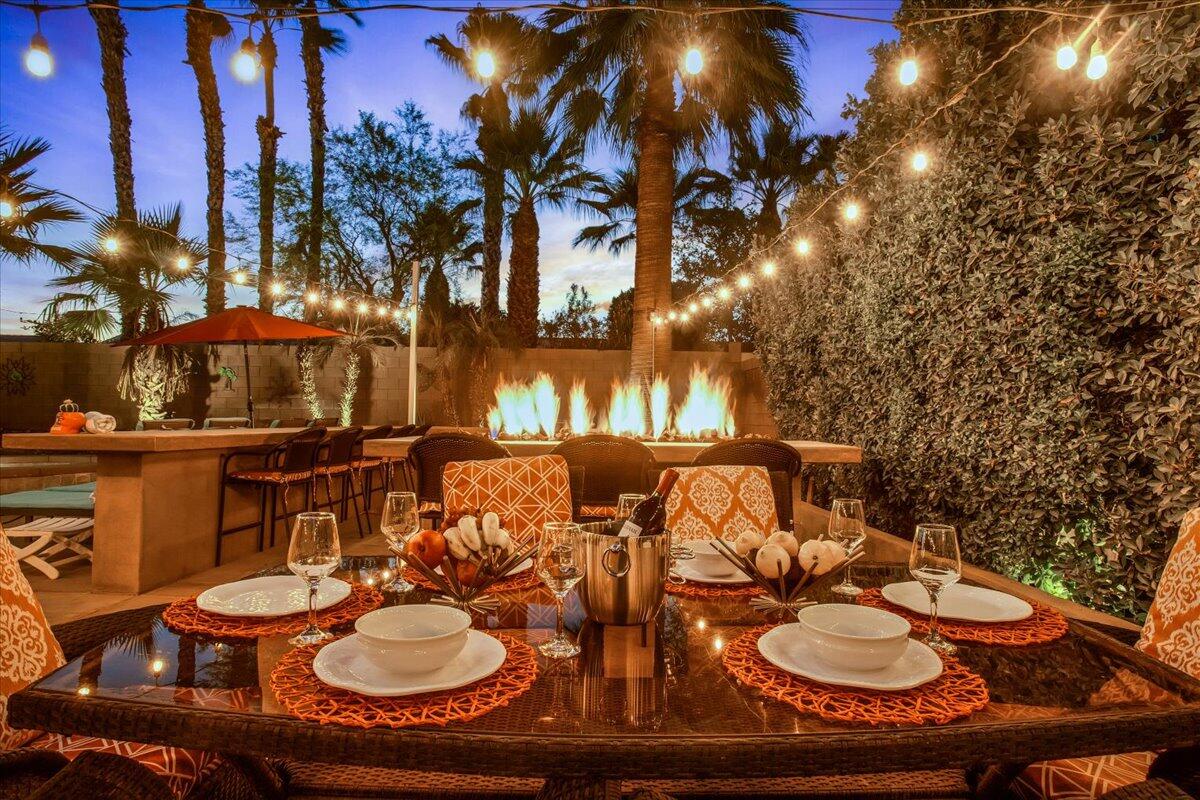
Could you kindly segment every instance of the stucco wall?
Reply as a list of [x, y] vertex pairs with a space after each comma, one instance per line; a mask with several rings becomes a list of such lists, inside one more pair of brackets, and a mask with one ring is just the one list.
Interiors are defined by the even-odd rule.
[[[86, 345], [0, 339], [0, 363], [11, 358], [23, 358], [33, 366], [33, 384], [23, 396], [0, 389], [0, 428], [7, 430], [44, 430], [50, 425], [59, 403], [68, 396], [87, 410], [100, 410], [117, 416], [121, 428], [131, 428], [136, 420], [134, 405], [117, 397], [116, 383], [125, 349], [98, 344]], [[584, 379], [593, 408], [605, 406], [612, 380], [627, 373], [629, 352], [573, 349], [528, 349], [516, 356], [501, 352], [492, 374], [482, 378], [491, 391], [498, 373], [510, 378], [529, 379], [543, 371], [551, 375], [563, 400], [563, 416], [566, 412], [566, 397], [574, 378]], [[764, 403], [764, 389], [757, 356], [735, 350], [715, 352], [675, 352], [668, 363], [674, 404], [680, 402], [693, 363], [730, 377], [734, 387], [736, 424], [739, 432], [773, 435], [776, 427]], [[222, 347], [194, 373], [191, 391], [170, 405], [175, 415], [200, 420], [207, 416], [239, 416], [245, 413], [242, 348]], [[277, 346], [251, 346], [248, 352], [258, 420], [309, 416], [299, 393], [299, 378], [293, 349]], [[405, 422], [407, 399], [407, 349], [381, 349], [379, 364], [364, 364], [355, 409], [355, 423]], [[319, 387], [328, 416], [336, 416], [343, 369], [342, 361], [335, 355], [319, 372]], [[423, 387], [418, 399], [419, 415], [423, 421], [442, 422], [446, 418], [438, 386]], [[418, 360], [424, 374], [433, 366], [434, 350], [421, 347]], [[239, 377], [230, 388], [216, 372], [219, 365], [229, 366]]]

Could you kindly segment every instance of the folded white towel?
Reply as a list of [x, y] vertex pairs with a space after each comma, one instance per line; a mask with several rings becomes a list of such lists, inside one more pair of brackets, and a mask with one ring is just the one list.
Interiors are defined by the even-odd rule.
[[114, 432], [117, 428], [117, 421], [113, 416], [94, 411], [90, 411], [85, 414], [85, 423], [84, 428], [86, 432], [93, 434], [104, 434]]

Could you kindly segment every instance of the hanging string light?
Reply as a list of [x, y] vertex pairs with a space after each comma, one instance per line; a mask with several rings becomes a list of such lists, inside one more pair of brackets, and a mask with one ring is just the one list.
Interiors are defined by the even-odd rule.
[[190, 260], [185, 256], [181, 255], [176, 260], [175, 265], [178, 270], [182, 272], [185, 272], [189, 270], [191, 266]]
[[744, 273], [737, 278], [737, 284], [739, 288], [744, 289], [750, 288], [752, 284], [752, 280], [749, 274]]
[[245, 285], [248, 281], [248, 274], [243, 270], [238, 270], [233, 273], [232, 277], [234, 282], [239, 285]]
[[718, 287], [717, 294], [718, 298], [723, 301], [728, 300], [731, 296], [731, 292], [729, 288], [725, 286]]
[[484, 49], [476, 52], [473, 59], [475, 72], [477, 76], [485, 80], [489, 80], [495, 75], [497, 67], [495, 57], [491, 51]]
[[120, 245], [119, 240], [113, 236], [106, 236], [102, 242], [102, 246], [105, 251], [110, 254], [114, 254], [118, 252]]
[[688, 312], [695, 313], [699, 311], [699, 306], [697, 302], [694, 301], [689, 304], [688, 308]]
[[845, 220], [852, 222], [856, 221], [860, 217], [861, 209], [858, 203], [854, 201], [847, 201], [842, 207], [842, 214]]
[[691, 317], [690, 313], [685, 312], [680, 315], [681, 322], [686, 323], [690, 321]]
[[701, 298], [701, 304], [703, 308], [707, 309], [711, 308], [713, 304], [713, 299], [709, 296], [706, 295]]
[[272, 295], [277, 296], [283, 294], [285, 286], [279, 281], [275, 281], [271, 284], [270, 291]]
[[252, 29], [248, 29], [248, 35], [241, 43], [238, 49], [231, 59], [230, 66], [232, 74], [240, 81], [246, 83], [252, 83], [258, 78], [262, 65], [261, 56], [252, 37]]
[[773, 261], [768, 261], [763, 263], [760, 270], [763, 275], [767, 277], [771, 277], [775, 274], [776, 266]]
[[1056, 65], [1061, 70], [1068, 70], [1075, 66], [1078, 60], [1078, 56], [1075, 48], [1072, 43], [1068, 42], [1060, 46], [1056, 52]]
[[928, 155], [922, 151], [918, 151], [913, 154], [910, 162], [911, 168], [916, 172], [922, 172], [926, 170], [930, 163]]
[[364, 301], [360, 301], [357, 305], [357, 311], [360, 315], [367, 313], [369, 309], [369, 305]]
[[693, 46], [688, 49], [684, 56], [683, 63], [684, 71], [689, 75], [693, 76], [697, 75], [703, 70], [704, 64], [704, 59], [702, 51], [698, 48]]
[[314, 290], [309, 290], [305, 295], [305, 299], [307, 303], [311, 304], [315, 304], [319, 302], [320, 296], [318, 292]]
[[388, 312], [387, 306], [381, 305], [377, 309], [377, 315], [381, 318], [386, 316]]
[[332, 307], [334, 311], [342, 312], [345, 309], [346, 303], [344, 299], [340, 297], [335, 297], [332, 302]]
[[1108, 70], [1108, 61], [1107, 56], [1101, 47], [1098, 36], [1093, 42], [1091, 49], [1089, 60], [1086, 67], [1085, 73], [1088, 78], [1094, 81], [1098, 80], [1104, 76]]
[[35, 7], [34, 12], [36, 30], [24, 55], [23, 61], [25, 69], [33, 76], [39, 78], [46, 78], [53, 74], [55, 64], [53, 56], [50, 51], [49, 44], [40, 27], [40, 10]]
[[915, 83], [918, 78], [918, 65], [916, 60], [912, 58], [906, 58], [900, 64], [898, 70], [898, 79], [900, 83], [905, 86], [909, 86]]
[[668, 313], [667, 317], [668, 321], [672, 322], [677, 320], [679, 315], [673, 310]]
[[11, 219], [16, 215], [17, 209], [16, 204], [7, 199], [0, 199], [0, 219]]
[[402, 318], [403, 314], [402, 309], [397, 308], [392, 311], [392, 316], [394, 320], [398, 321]]
[[797, 255], [806, 256], [810, 254], [811, 250], [811, 243], [806, 238], [801, 238], [796, 241], [794, 248]]

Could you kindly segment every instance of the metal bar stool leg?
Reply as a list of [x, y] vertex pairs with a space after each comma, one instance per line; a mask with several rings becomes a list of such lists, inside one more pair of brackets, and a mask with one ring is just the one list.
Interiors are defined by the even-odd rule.
[[[367, 535], [373, 535], [368, 507], [363, 509], [360, 520], [358, 498], [362, 494], [360, 482], [357, 492], [354, 487], [355, 482], [353, 470], [350, 474], [351, 490], [351, 499], [354, 503], [356, 518], [360, 538], [364, 538], [363, 527], [363, 520], [365, 520]], [[366, 506], [366, 497], [362, 505]]]

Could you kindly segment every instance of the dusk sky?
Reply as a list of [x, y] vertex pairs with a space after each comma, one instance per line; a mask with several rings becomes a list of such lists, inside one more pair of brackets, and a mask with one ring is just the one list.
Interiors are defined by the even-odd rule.
[[[106, 109], [100, 82], [99, 51], [94, 25], [85, 9], [43, 14], [42, 28], [56, 60], [56, 72], [49, 80], [34, 79], [21, 68], [21, 57], [35, 28], [31, 13], [5, 6], [0, 9], [0, 124], [17, 137], [41, 136], [54, 148], [37, 162], [37, 182], [106, 209], [114, 205]], [[147, 209], [183, 202], [187, 233], [204, 240], [205, 186], [202, 130], [194, 77], [184, 58], [183, 12], [125, 13], [130, 53], [126, 66], [133, 129], [137, 206]], [[446, 68], [423, 42], [433, 32], [453, 33], [458, 14], [421, 11], [381, 11], [363, 14], [364, 26], [342, 25], [350, 43], [348, 54], [326, 59], [328, 125], [353, 125], [360, 109], [386, 116], [408, 99], [417, 102], [437, 127], [461, 130], [460, 107], [474, 85]], [[835, 132], [846, 126], [840, 115], [847, 93], [860, 94], [872, 68], [867, 48], [897, 35], [891, 26], [806, 16], [810, 48], [803, 70], [814, 132]], [[618, 258], [571, 247], [571, 240], [587, 220], [573, 212], [541, 211], [542, 315], [558, 307], [572, 282], [584, 284], [601, 303], [633, 284], [632, 249]], [[219, 43], [214, 54], [226, 126], [228, 168], [258, 160], [254, 121], [262, 106], [262, 84], [243, 85], [232, 78], [227, 63], [247, 31], [240, 25], [229, 42]], [[308, 155], [307, 116], [296, 30], [278, 34], [277, 109], [281, 157], [306, 162]], [[53, 270], [43, 263], [28, 267], [5, 261], [0, 269], [0, 333], [20, 333], [19, 317], [36, 317], [52, 293], [45, 284]], [[847, 10], [888, 19], [899, 3], [879, 0], [818, 0], [798, 7]], [[67, 244], [87, 235], [86, 224], [60, 229], [51, 239]], [[177, 311], [200, 311], [199, 297], [180, 294]], [[608, 153], [599, 150], [589, 158], [589, 165], [600, 170], [613, 166]], [[249, 290], [234, 289], [229, 296], [231, 304], [255, 302]], [[477, 298], [477, 281], [462, 284], [464, 297]], [[235, 200], [227, 198], [226, 211], [241, 212]], [[711, 163], [723, 164], [723, 155], [715, 152]]]

